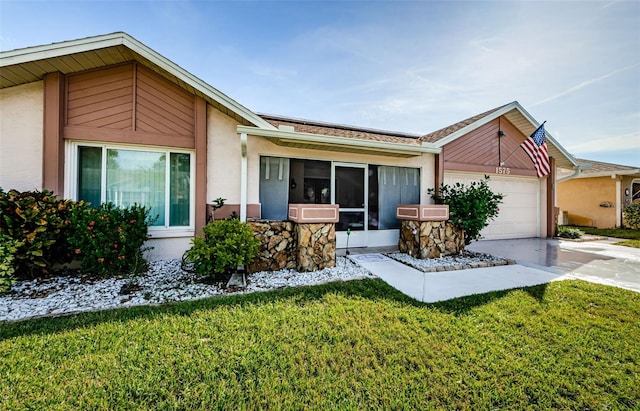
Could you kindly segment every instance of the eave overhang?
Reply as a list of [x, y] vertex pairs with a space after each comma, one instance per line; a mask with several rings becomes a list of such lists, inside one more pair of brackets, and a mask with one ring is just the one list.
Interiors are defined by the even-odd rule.
[[[501, 116], [506, 118], [526, 136], [530, 136], [540, 125], [516, 100], [484, 117], [456, 131], [434, 143], [435, 146], [440, 148], [462, 136], [488, 123]], [[557, 167], [568, 169], [574, 169], [578, 167], [578, 161], [559, 144], [548, 131], [546, 131], [548, 152], [550, 156], [555, 158]]]
[[277, 145], [289, 147], [364, 154], [378, 155], [394, 157], [412, 157], [419, 156], [426, 153], [431, 154], [439, 154], [441, 149], [428, 143], [414, 144], [406, 144], [367, 140], [299, 132], [280, 130], [268, 130], [256, 127], [246, 126], [237, 126], [237, 132], [249, 135], [263, 137]]
[[249, 124], [268, 129], [276, 129], [272, 125], [248, 109], [197, 77], [127, 34], [122, 32], [118, 32], [99, 36], [8, 51], [0, 53], [0, 89], [42, 80], [47, 73], [58, 72], [69, 74], [134, 61], [141, 63], [155, 72], [189, 92], [199, 96], [215, 107], [238, 120], [241, 124]]
[[640, 169], [633, 170], [629, 170], [609, 171], [584, 173], [575, 178], [586, 178], [607, 177], [616, 178], [619, 176], [623, 176], [640, 177]]

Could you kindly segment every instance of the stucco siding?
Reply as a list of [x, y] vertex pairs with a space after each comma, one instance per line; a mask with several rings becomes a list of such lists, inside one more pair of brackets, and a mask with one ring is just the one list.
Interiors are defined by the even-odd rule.
[[[557, 204], [561, 211], [569, 213], [569, 224], [588, 224], [600, 228], [611, 228], [616, 226], [616, 181], [610, 177], [597, 177], [595, 178], [578, 178], [562, 182], [558, 184], [557, 195]], [[600, 207], [604, 203], [608, 203], [612, 205], [611, 207]]]
[[208, 105], [207, 116], [207, 195], [206, 200], [209, 204], [215, 199], [220, 197], [225, 198], [227, 204], [240, 204], [240, 183], [241, 149], [240, 137], [237, 132], [237, 121], [212, 107]]
[[42, 81], [31, 83], [0, 90], [0, 185], [4, 190], [15, 189], [22, 191], [38, 189], [42, 190], [43, 126], [43, 100], [44, 86]]
[[[426, 190], [433, 187], [435, 155], [431, 154], [423, 154], [415, 157], [405, 158], [390, 157], [379, 155], [369, 155], [294, 148], [277, 145], [262, 137], [253, 136], [249, 135], [247, 144], [248, 158], [248, 171], [247, 204], [259, 204], [259, 179], [260, 157], [265, 156], [359, 163], [420, 168], [421, 194], [421, 203], [430, 203]], [[207, 150], [208, 156], [207, 203], [218, 197], [225, 197], [227, 204], [238, 204], [240, 200], [241, 141], [236, 128], [238, 124], [235, 120], [212, 107], [208, 108], [208, 145]]]

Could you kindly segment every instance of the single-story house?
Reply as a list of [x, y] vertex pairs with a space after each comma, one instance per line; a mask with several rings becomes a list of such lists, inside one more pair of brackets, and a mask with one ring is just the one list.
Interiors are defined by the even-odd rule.
[[634, 201], [640, 201], [640, 168], [583, 159], [576, 159], [579, 163], [591, 164], [587, 167], [581, 167], [580, 174], [563, 182], [562, 171], [558, 174], [557, 204], [561, 212], [559, 224], [585, 226], [604, 228], [620, 227], [623, 223], [623, 208]]
[[469, 182], [490, 174], [492, 189], [506, 195], [499, 216], [482, 234], [489, 239], [553, 236], [555, 221], [555, 169], [577, 170], [578, 163], [550, 134], [546, 134], [552, 173], [538, 179], [532, 162], [519, 146], [540, 124], [517, 102], [511, 102], [423, 136], [255, 113], [125, 33], [116, 33], [10, 51], [0, 53], [0, 186], [6, 190], [49, 189], [67, 198], [126, 205], [135, 202], [150, 205], [160, 217], [150, 231], [154, 248], [150, 258], [179, 257], [210, 216], [213, 199], [226, 198], [225, 212], [236, 211], [241, 218], [287, 219], [287, 203], [338, 204], [337, 247], [345, 247], [347, 228], [351, 231], [349, 246], [377, 246], [397, 244], [399, 222], [394, 218], [397, 204], [431, 204], [427, 190], [443, 183]]

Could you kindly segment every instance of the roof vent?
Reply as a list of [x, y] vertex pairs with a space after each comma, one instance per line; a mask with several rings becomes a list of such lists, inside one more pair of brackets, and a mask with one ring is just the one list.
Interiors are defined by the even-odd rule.
[[281, 131], [289, 132], [293, 132], [295, 131], [294, 126], [286, 125], [279, 125], [278, 128]]

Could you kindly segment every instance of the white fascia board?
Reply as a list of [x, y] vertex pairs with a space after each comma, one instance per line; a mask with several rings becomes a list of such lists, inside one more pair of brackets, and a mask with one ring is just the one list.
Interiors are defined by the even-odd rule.
[[75, 40], [60, 42], [44, 45], [30, 47], [7, 51], [0, 52], [0, 67], [24, 63], [42, 59], [60, 57], [66, 55], [79, 53], [123, 44], [123, 37], [126, 33], [113, 33], [111, 34], [103, 35]]
[[123, 33], [123, 44], [138, 54], [146, 58], [163, 69], [179, 78], [184, 82], [201, 91], [225, 107], [243, 117], [258, 127], [273, 130], [277, 128], [248, 109], [202, 80], [153, 50], [128, 35]]
[[423, 145], [414, 145], [398, 143], [365, 140], [325, 135], [309, 133], [304, 133], [292, 131], [274, 130], [265, 130], [260, 128], [247, 126], [237, 126], [238, 133], [245, 133], [251, 135], [297, 142], [302, 143], [315, 143], [329, 145], [340, 145], [373, 149], [386, 150], [390, 152], [402, 152], [440, 154], [441, 148], [431, 145], [427, 146]]
[[456, 139], [472, 131], [481, 126], [486, 124], [496, 118], [510, 111], [519, 104], [517, 102], [513, 102], [500, 109], [462, 128], [442, 139], [439, 140], [434, 144], [438, 147], [442, 147], [447, 144]]
[[[554, 146], [559, 151], [573, 164], [574, 168], [579, 166], [578, 161], [574, 157], [574, 156], [567, 152], [562, 145], [559, 144], [547, 130], [545, 130], [546, 137]], [[533, 125], [537, 128], [541, 125], [520, 105], [520, 104], [516, 102], [518, 111], [520, 111], [523, 116]]]
[[0, 67], [24, 63], [37, 60], [52, 58], [122, 45], [150, 61], [178, 78], [242, 117], [259, 127], [273, 130], [275, 127], [248, 109], [197, 77], [127, 34], [123, 32], [109, 34], [21, 49], [0, 53]]
[[633, 170], [623, 170], [612, 172], [613, 171], [593, 173], [583, 174], [575, 178], [589, 178], [606, 177], [610, 177], [615, 178], [616, 176], [639, 175], [640, 177], [640, 169]]
[[[536, 129], [540, 125], [516, 100], [477, 121], [459, 130], [440, 140], [436, 144], [437, 147], [442, 147], [450, 142], [503, 115], [516, 108]], [[578, 161], [559, 144], [547, 130], [546, 132], [547, 139], [571, 162], [574, 167], [578, 167]]]

